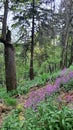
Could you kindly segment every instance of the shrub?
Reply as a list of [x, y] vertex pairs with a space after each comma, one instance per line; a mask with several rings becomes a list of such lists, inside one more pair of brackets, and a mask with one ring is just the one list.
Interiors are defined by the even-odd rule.
[[5, 99], [5, 102], [7, 105], [14, 106], [17, 104], [17, 100], [14, 98], [9, 97]]

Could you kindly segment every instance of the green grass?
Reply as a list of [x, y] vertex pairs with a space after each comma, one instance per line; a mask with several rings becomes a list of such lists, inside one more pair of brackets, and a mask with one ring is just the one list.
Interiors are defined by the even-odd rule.
[[6, 129], [11, 130], [72, 130], [73, 128], [73, 109], [68, 108], [64, 106], [63, 105], [61, 109], [57, 109], [59, 108], [55, 105], [54, 105], [52, 101], [53, 101], [53, 98], [51, 98], [46, 101], [40, 103], [36, 109], [32, 109], [30, 108], [23, 111], [23, 115], [24, 119], [23, 117], [21, 121], [19, 117], [20, 113], [17, 109], [12, 111], [11, 114], [8, 115], [5, 119], [1, 130], [8, 130]]
[[0, 98], [3, 98], [4, 99], [9, 96], [6, 91], [6, 88], [5, 87], [1, 87], [0, 85]]
[[18, 101], [14, 98], [9, 97], [4, 100], [7, 105], [12, 106], [16, 106], [17, 102]]

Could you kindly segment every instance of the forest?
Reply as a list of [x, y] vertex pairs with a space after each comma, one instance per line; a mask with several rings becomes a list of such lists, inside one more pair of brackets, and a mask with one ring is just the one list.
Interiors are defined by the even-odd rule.
[[0, 0], [0, 130], [73, 130], [73, 0]]

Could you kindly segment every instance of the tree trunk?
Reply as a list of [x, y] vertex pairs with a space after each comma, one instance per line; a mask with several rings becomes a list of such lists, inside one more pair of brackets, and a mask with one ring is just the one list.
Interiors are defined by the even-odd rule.
[[13, 45], [9, 44], [11, 45], [8, 44], [6, 45], [5, 46], [4, 51], [5, 55], [4, 53], [5, 57], [5, 72], [6, 80], [6, 84], [7, 92], [13, 90], [17, 89], [16, 88], [16, 69], [15, 62], [14, 49]]
[[[65, 67], [63, 65], [63, 55], [64, 49], [64, 45], [62, 45], [62, 49], [61, 56], [60, 67], [61, 68]], [[63, 37], [62, 38], [63, 40]], [[62, 44], [63, 44], [63, 43], [62, 42]]]
[[[62, 69], [65, 67], [67, 67], [67, 54], [68, 46], [68, 41], [65, 42], [66, 45], [65, 45], [63, 53], [62, 57], [63, 55], [62, 60]], [[69, 38], [65, 39], [68, 40], [68, 39]], [[66, 42], [67, 42], [67, 43], [66, 43]]]
[[[65, 0], [66, 5], [65, 3], [65, 12], [66, 16], [65, 23], [66, 23], [65, 28], [63, 35], [62, 39], [63, 37], [64, 47], [62, 51], [62, 56], [61, 59], [62, 57], [61, 64], [61, 68], [64, 69], [62, 68], [67, 67], [67, 57], [68, 43], [69, 32], [70, 18], [72, 5], [72, 1], [66, 2]], [[63, 29], [64, 29], [64, 28], [63, 27]]]
[[6, 84], [7, 92], [13, 90], [17, 89], [16, 88], [16, 72], [15, 63], [14, 48], [12, 44], [11, 43], [11, 31], [9, 30], [7, 30], [7, 22], [8, 8], [8, 2], [10, 1], [6, 0], [4, 2], [4, 16], [3, 21], [2, 25], [3, 23], [2, 28], [2, 37], [0, 39], [0, 43], [1, 41], [4, 45], [4, 50], [5, 64], [5, 72]]
[[31, 48], [31, 52], [30, 65], [30, 80], [33, 80], [34, 78], [34, 73], [33, 66], [33, 62], [34, 50], [34, 5], [35, 1], [33, 0], [33, 3], [32, 7], [33, 5], [33, 10], [32, 23], [32, 35]]
[[73, 42], [72, 40], [71, 50], [71, 54], [69, 62], [69, 65], [68, 68], [71, 64], [72, 66], [73, 60]]
[[8, 2], [10, 1], [6, 0], [4, 2], [4, 14], [2, 26], [2, 37], [5, 41], [6, 39], [6, 33], [7, 25], [7, 21], [8, 9]]

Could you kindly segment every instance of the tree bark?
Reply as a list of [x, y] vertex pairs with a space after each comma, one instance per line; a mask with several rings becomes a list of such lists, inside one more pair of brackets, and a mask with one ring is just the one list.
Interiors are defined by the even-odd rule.
[[70, 59], [69, 61], [69, 65], [68, 68], [71, 64], [72, 66], [73, 60], [73, 38], [72, 40], [71, 51]]
[[5, 52], [4, 56], [5, 54], [5, 72], [6, 80], [6, 84], [7, 92], [13, 90], [17, 89], [16, 88], [16, 67], [15, 62], [14, 49], [13, 45], [7, 45], [9, 44], [5, 45], [4, 54]]
[[33, 5], [32, 6], [33, 10], [32, 23], [32, 35], [31, 48], [31, 52], [30, 65], [30, 80], [33, 80], [34, 79], [34, 75], [33, 62], [34, 50], [34, 5], [35, 1], [33, 0]]
[[[63, 33], [62, 42], [63, 40], [64, 45], [62, 49], [61, 60], [61, 68], [64, 69], [62, 68], [67, 67], [67, 56], [68, 44], [69, 32], [70, 18], [72, 5], [72, 1], [66, 2], [65, 0], [65, 13], [66, 17], [65, 22], [65, 29]], [[63, 27], [63, 29], [64, 29], [64, 28]]]
[[4, 16], [3, 21], [2, 25], [3, 23], [2, 28], [2, 37], [0, 39], [0, 43], [1, 41], [4, 45], [4, 51], [5, 65], [5, 72], [6, 84], [7, 92], [13, 90], [17, 89], [16, 88], [16, 71], [15, 62], [14, 49], [13, 45], [11, 43], [11, 31], [9, 30], [7, 30], [7, 22], [8, 8], [8, 2], [10, 1], [6, 0], [4, 3]]
[[2, 37], [5, 41], [6, 39], [6, 33], [7, 25], [7, 21], [8, 9], [8, 2], [10, 1], [7, 0], [5, 1], [4, 2], [4, 14], [2, 26]]

